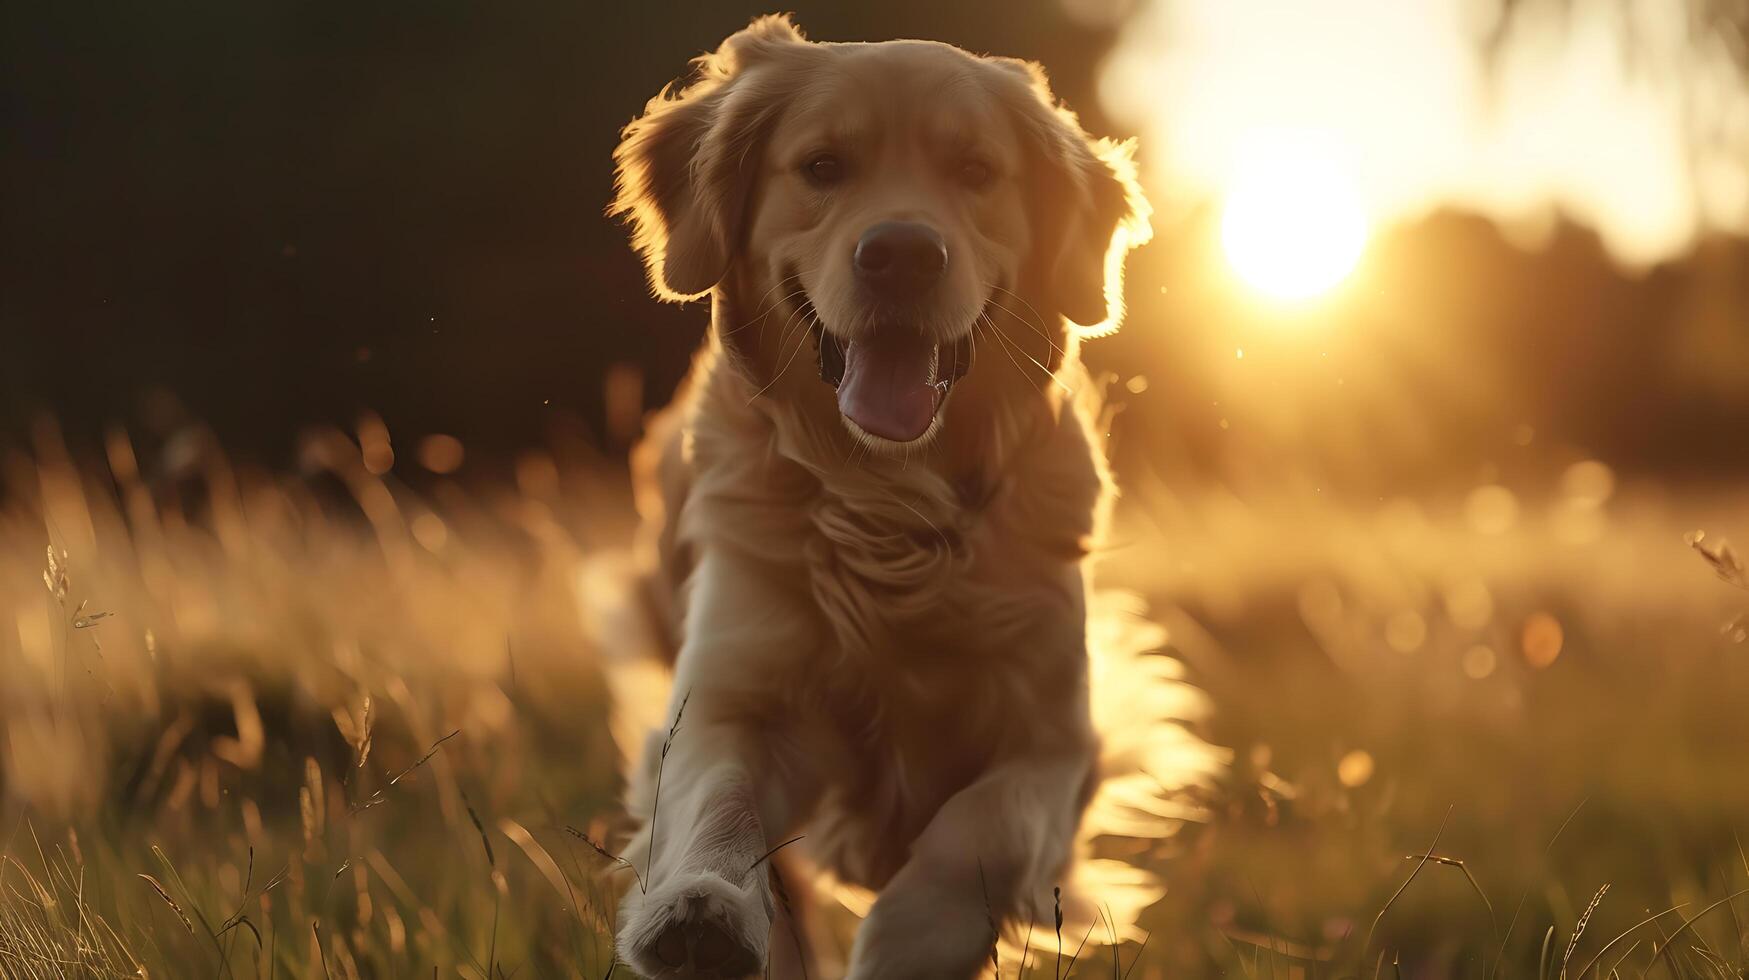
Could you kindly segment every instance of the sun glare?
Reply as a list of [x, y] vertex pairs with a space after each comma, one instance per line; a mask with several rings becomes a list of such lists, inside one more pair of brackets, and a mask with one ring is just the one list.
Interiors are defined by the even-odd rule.
[[1279, 136], [1249, 141], [1227, 191], [1221, 225], [1222, 244], [1229, 262], [1244, 281], [1259, 292], [1283, 300], [1303, 300], [1328, 292], [1354, 270], [1366, 243], [1368, 223], [1352, 179], [1337, 154], [1310, 138]]
[[[1594, 227], [1618, 258], [1637, 267], [1684, 255], [1699, 231], [1714, 228], [1736, 234], [1749, 227], [1749, 169], [1740, 165], [1749, 118], [1741, 103], [1742, 78], [1725, 42], [1701, 40], [1691, 19], [1704, 2], [1538, 3], [1507, 4], [1461, 0], [1179, 0], [1165, 4], [1106, 1], [1132, 12], [1101, 75], [1100, 95], [1113, 119], [1137, 130], [1148, 148], [1153, 184], [1198, 201], [1205, 193], [1234, 197], [1237, 160], [1258, 131], [1287, 127], [1328, 137], [1350, 156], [1345, 167], [1370, 222], [1416, 221], [1441, 206], [1475, 209], [1502, 222], [1503, 231], [1527, 247], [1540, 248], [1557, 212]], [[1522, 6], [1527, 16], [1510, 41], [1483, 62], [1476, 33], [1492, 22], [1477, 15]], [[1696, 142], [1688, 116], [1703, 120], [1715, 136]]]

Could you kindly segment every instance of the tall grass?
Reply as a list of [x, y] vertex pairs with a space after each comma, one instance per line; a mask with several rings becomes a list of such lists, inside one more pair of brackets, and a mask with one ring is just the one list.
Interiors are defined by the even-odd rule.
[[[625, 539], [627, 496], [618, 469], [574, 445], [523, 458], [503, 480], [425, 476], [414, 490], [381, 430], [312, 435], [293, 476], [233, 464], [195, 429], [147, 455], [122, 433], [77, 459], [45, 425], [32, 447], [0, 458], [0, 977], [627, 977], [611, 956], [612, 895], [641, 870], [618, 863], [617, 761], [607, 731], [605, 686], [578, 605], [583, 559]], [[1749, 820], [1749, 657], [1731, 553], [1709, 536], [1698, 561], [1680, 532], [1749, 522], [1740, 500], [1657, 488], [1520, 500], [1503, 525], [1497, 498], [1456, 487], [1449, 501], [1330, 502], [1308, 493], [1231, 495], [1133, 482], [1101, 576], [1149, 594], [1178, 654], [1217, 707], [1206, 734], [1237, 754], [1211, 820], [1124, 857], [1165, 875], [1169, 894], [1149, 915], [1147, 944], [1083, 950], [1081, 935], [1008, 935], [990, 954], [1000, 976], [1497, 977], [1743, 977], [1749, 867], [1734, 838]], [[823, 909], [823, 953], [842, 956], [854, 920]]]
[[602, 682], [577, 615], [575, 566], [594, 533], [587, 512], [624, 513], [614, 482], [559, 455], [525, 458], [516, 485], [484, 495], [447, 482], [419, 495], [368, 469], [357, 445], [337, 432], [311, 438], [303, 475], [285, 478], [233, 466], [206, 441], [173, 472], [139, 464], [125, 435], [111, 436], [104, 458], [76, 462], [48, 429], [30, 455], [10, 455], [0, 527], [0, 670], [6, 678], [0, 711], [6, 854], [0, 875], [0, 976], [477, 976], [603, 976], [610, 968], [611, 884], [600, 874], [603, 862], [560, 829], [579, 824], [611, 837], [618, 768], [605, 730]]

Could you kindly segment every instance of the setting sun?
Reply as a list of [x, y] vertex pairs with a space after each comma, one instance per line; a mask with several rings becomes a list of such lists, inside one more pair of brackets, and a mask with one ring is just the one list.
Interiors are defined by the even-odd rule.
[[1229, 262], [1246, 284], [1271, 297], [1290, 300], [1305, 299], [1324, 293], [1342, 281], [1356, 267], [1367, 237], [1367, 219], [1351, 178], [1337, 154], [1309, 138], [1271, 137], [1247, 147], [1227, 194], [1221, 224], [1222, 245]]

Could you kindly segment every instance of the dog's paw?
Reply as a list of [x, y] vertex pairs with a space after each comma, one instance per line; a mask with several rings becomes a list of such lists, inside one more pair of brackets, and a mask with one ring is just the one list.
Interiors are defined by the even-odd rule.
[[651, 979], [690, 978], [701, 980], [735, 980], [760, 974], [766, 961], [770, 918], [761, 877], [751, 874], [748, 888], [738, 887], [711, 872], [676, 875], [644, 894], [633, 888], [622, 905], [617, 946], [621, 959]]

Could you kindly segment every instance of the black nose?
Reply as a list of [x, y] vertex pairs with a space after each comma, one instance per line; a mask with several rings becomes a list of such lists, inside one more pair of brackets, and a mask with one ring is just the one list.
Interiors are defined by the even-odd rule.
[[907, 299], [921, 295], [943, 277], [948, 261], [946, 243], [939, 233], [927, 225], [914, 222], [889, 221], [874, 225], [865, 232], [857, 244], [853, 260], [857, 279], [884, 298]]

